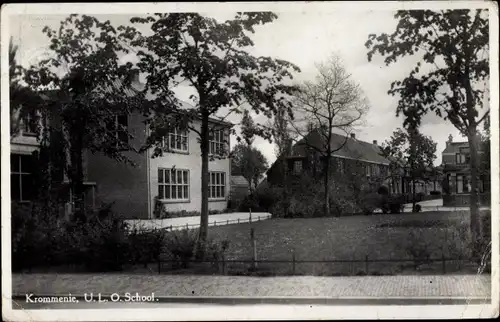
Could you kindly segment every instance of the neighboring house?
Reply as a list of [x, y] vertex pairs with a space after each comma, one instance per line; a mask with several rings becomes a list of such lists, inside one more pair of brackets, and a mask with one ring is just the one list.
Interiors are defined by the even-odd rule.
[[[84, 171], [85, 185], [89, 188], [86, 197], [86, 204], [96, 207], [103, 203], [114, 203], [113, 209], [127, 218], [149, 219], [154, 217], [155, 202], [161, 202], [167, 211], [199, 211], [201, 207], [201, 152], [197, 134], [192, 131], [175, 131], [165, 137], [164, 144], [168, 151], [161, 156], [153, 158], [152, 148], [141, 154], [134, 152], [123, 152], [127, 157], [137, 165], [135, 167], [112, 159], [100, 153], [84, 152]], [[22, 123], [22, 127], [17, 136], [11, 139], [11, 200], [26, 202], [34, 199], [33, 175], [36, 170], [35, 163], [31, 154], [38, 149], [39, 145], [29, 118]], [[229, 129], [233, 124], [211, 118], [210, 122], [213, 132], [209, 147], [211, 155], [215, 157], [209, 164], [209, 210], [226, 210], [230, 187], [230, 158], [222, 156], [217, 158], [220, 151], [229, 147]], [[148, 129], [140, 112], [129, 115], [118, 115], [115, 121], [126, 127], [133, 137], [129, 143], [137, 149], [141, 147], [148, 135]], [[141, 85], [135, 72], [133, 85], [138, 89]], [[196, 120], [192, 126], [199, 132], [202, 123]], [[130, 140], [127, 136], [117, 132], [117, 136], [124, 140]], [[68, 208], [71, 204], [71, 193], [68, 192]], [[190, 107], [186, 102], [184, 107]]]
[[[397, 193], [401, 193], [401, 186], [397, 180], [389, 180], [389, 160], [382, 156], [377, 141], [370, 143], [356, 139], [353, 133], [347, 140], [345, 136], [334, 134], [330, 143], [334, 150], [343, 145], [341, 149], [333, 153], [333, 159], [331, 162], [333, 173], [348, 174], [356, 173], [362, 177], [372, 181], [387, 185], [392, 192]], [[284, 178], [284, 165], [286, 164], [289, 173], [292, 177], [300, 175], [306, 171], [314, 177], [323, 174], [323, 168], [324, 160], [312, 146], [320, 149], [324, 147], [322, 135], [315, 131], [311, 131], [306, 137], [295, 144], [292, 148], [289, 156], [280, 156], [267, 172], [267, 180], [270, 185], [282, 185]], [[349, 176], [345, 175], [345, 180], [350, 180]]]
[[232, 175], [231, 178], [230, 198], [232, 206], [237, 206], [243, 199], [249, 195], [250, 191], [248, 180], [243, 177], [244, 176], [238, 175]]
[[[442, 153], [443, 167], [443, 174], [447, 183], [446, 189], [443, 189], [443, 206], [458, 206], [469, 205], [470, 201], [471, 181], [471, 176], [469, 163], [470, 157], [470, 150], [468, 142], [454, 142], [451, 134]], [[480, 204], [489, 204], [491, 199], [490, 188], [490, 179], [489, 175], [481, 175], [478, 183], [480, 195]], [[483, 152], [479, 150], [479, 158]]]

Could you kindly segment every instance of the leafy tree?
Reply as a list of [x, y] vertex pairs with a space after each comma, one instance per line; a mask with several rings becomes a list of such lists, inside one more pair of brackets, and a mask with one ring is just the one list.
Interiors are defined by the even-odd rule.
[[287, 157], [290, 156], [293, 143], [296, 137], [292, 127], [292, 123], [294, 119], [293, 112], [282, 109], [279, 109], [272, 120], [268, 120], [267, 125], [268, 129], [270, 129], [271, 135], [275, 148], [276, 162], [281, 163], [283, 180], [282, 198], [283, 202], [281, 203], [283, 206], [284, 216], [288, 218], [288, 212], [290, 196], [288, 174], [288, 161]]
[[241, 175], [249, 182], [249, 189], [252, 193], [256, 189], [259, 182], [268, 167], [268, 163], [264, 155], [257, 148], [239, 142], [234, 148], [231, 154], [232, 161], [231, 164], [232, 168], [230, 172], [234, 175]]
[[60, 133], [59, 148], [67, 153], [64, 170], [68, 177], [75, 204], [75, 209], [78, 214], [84, 214], [83, 198], [84, 188], [83, 155], [85, 151], [100, 153], [122, 162], [130, 162], [123, 152], [137, 150], [131, 143], [132, 136], [128, 132], [124, 124], [119, 124], [117, 119], [121, 115], [127, 115], [133, 110], [139, 108], [143, 98], [140, 92], [132, 90], [130, 74], [131, 64], [119, 65], [119, 55], [127, 53], [128, 49], [116, 41], [116, 31], [109, 21], [102, 22], [92, 16], [72, 14], [61, 22], [58, 31], [47, 27], [42, 30], [50, 42], [49, 57], [26, 70], [24, 80], [33, 91], [44, 100], [36, 109], [49, 122], [45, 122], [45, 131], [39, 133], [39, 140], [50, 140], [51, 133]]
[[479, 162], [478, 153], [478, 126], [489, 117], [489, 109], [482, 110], [486, 98], [485, 84], [489, 78], [489, 31], [488, 10], [478, 9], [462, 9], [438, 11], [423, 10], [399, 11], [394, 15], [399, 22], [393, 34], [370, 35], [365, 45], [369, 49], [368, 56], [369, 62], [376, 53], [384, 57], [387, 66], [409, 55], [421, 55], [405, 79], [393, 81], [388, 94], [400, 97], [396, 115], [402, 113], [405, 117], [405, 127], [418, 126], [423, 115], [431, 111], [451, 122], [468, 140], [470, 147], [471, 195], [470, 193], [471, 230], [475, 243], [481, 235], [481, 227], [479, 219], [478, 174]]
[[[354, 82], [338, 57], [333, 56], [325, 63], [317, 64], [318, 74], [313, 82], [305, 82], [295, 96], [293, 115], [295, 119], [292, 126], [296, 134], [303, 139], [302, 141], [322, 157], [325, 163], [324, 189], [325, 195], [324, 205], [325, 209], [325, 216], [329, 216], [330, 210], [329, 192], [331, 159], [334, 153], [343, 148], [347, 141], [349, 132], [355, 127], [368, 110], [368, 105], [360, 86]], [[346, 137], [342, 144], [333, 147], [332, 139], [336, 131], [345, 131]], [[313, 131], [319, 134], [319, 145], [314, 135], [310, 135]]]
[[416, 183], [420, 181], [427, 182], [432, 178], [433, 163], [436, 158], [436, 150], [437, 144], [429, 137], [422, 134], [415, 128], [411, 128], [406, 131], [399, 127], [393, 134], [390, 139], [381, 146], [381, 154], [392, 161], [390, 167], [392, 172], [402, 174], [411, 181], [412, 187], [413, 211], [415, 211], [416, 201]]
[[[201, 187], [201, 213], [198, 246], [198, 256], [203, 256], [208, 230], [208, 179], [209, 143], [213, 128], [209, 121], [210, 117], [217, 118], [218, 112], [225, 110], [229, 113], [241, 113], [241, 106], [246, 105], [257, 113], [262, 113], [270, 118], [278, 110], [291, 108], [286, 96], [293, 92], [295, 87], [285, 82], [292, 78], [291, 71], [300, 69], [289, 62], [268, 57], [256, 57], [245, 51], [254, 45], [249, 35], [255, 32], [254, 27], [273, 22], [278, 17], [272, 12], [239, 12], [233, 19], [221, 22], [197, 13], [159, 13], [145, 17], [132, 18], [131, 22], [149, 27], [149, 35], [143, 34], [134, 27], [120, 27], [121, 32], [120, 39], [129, 42], [132, 47], [136, 48], [140, 61], [137, 65], [147, 76], [146, 88], [155, 98], [149, 103], [150, 109], [146, 115], [153, 115], [157, 118], [179, 120], [198, 135], [201, 149], [202, 168]], [[195, 108], [182, 109], [173, 91], [181, 83], [190, 87], [195, 92], [191, 97]], [[148, 144], [159, 145], [161, 136], [154, 134], [162, 127], [155, 127]], [[269, 134], [257, 125], [258, 134], [268, 138]], [[201, 130], [193, 126], [194, 120], [201, 121]]]

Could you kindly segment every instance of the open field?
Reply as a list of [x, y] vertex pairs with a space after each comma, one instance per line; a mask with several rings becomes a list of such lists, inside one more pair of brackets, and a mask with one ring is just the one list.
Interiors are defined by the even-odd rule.
[[[294, 251], [296, 260], [350, 260], [381, 259], [409, 259], [406, 263], [382, 262], [369, 264], [368, 270], [370, 274], [389, 274], [408, 273], [415, 274], [415, 266], [407, 250], [413, 244], [425, 244], [429, 254], [432, 258], [450, 257], [454, 258], [462, 254], [465, 245], [458, 236], [460, 226], [466, 227], [469, 223], [469, 215], [467, 211], [456, 212], [428, 212], [416, 214], [380, 215], [330, 218], [290, 219], [273, 219], [249, 224], [231, 225], [219, 227], [210, 227], [209, 236], [219, 240], [228, 239], [230, 243], [225, 260], [252, 260], [250, 229], [254, 227], [257, 244], [258, 260], [281, 260], [292, 261]], [[366, 273], [366, 264], [361, 263], [296, 263], [296, 274], [319, 275], [353, 275]], [[258, 263], [261, 274], [289, 274], [291, 270], [291, 263]], [[447, 262], [447, 271], [452, 272], [475, 273], [478, 268], [467, 263]], [[229, 272], [247, 271], [250, 263], [229, 263]], [[422, 268], [421, 272], [441, 270], [442, 262]]]

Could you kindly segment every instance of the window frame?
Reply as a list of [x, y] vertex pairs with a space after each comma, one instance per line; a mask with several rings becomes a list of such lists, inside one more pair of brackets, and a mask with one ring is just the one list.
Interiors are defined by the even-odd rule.
[[36, 136], [37, 129], [30, 129], [31, 126], [35, 126], [36, 128], [39, 124], [38, 125], [35, 121], [37, 117], [37, 112], [35, 111], [29, 111], [25, 116], [21, 118], [21, 130], [20, 132], [21, 136], [32, 137]]
[[[109, 131], [114, 133], [114, 138], [116, 142], [116, 148], [119, 150], [128, 150], [123, 145], [130, 145], [129, 128], [129, 113], [120, 113], [113, 115], [113, 123], [106, 121], [106, 126]], [[124, 125], [120, 123], [119, 118], [122, 117], [126, 117], [126, 124]], [[126, 135], [126, 140], [122, 140], [122, 135]], [[123, 130], [121, 129], [122, 125], [125, 129]]]
[[[17, 160], [19, 170], [15, 171], [12, 168], [12, 163], [11, 166], [10, 173], [11, 177], [11, 181], [13, 175], [17, 177], [18, 177], [19, 183], [19, 200], [14, 200], [12, 197], [12, 190], [10, 195], [11, 202], [12, 201], [13, 201], [21, 203], [28, 203], [32, 201], [31, 199], [24, 199], [23, 196], [23, 176], [27, 176], [29, 178], [33, 179], [34, 171], [34, 169], [31, 169], [31, 172], [23, 172], [22, 163], [22, 157], [32, 158], [33, 160], [33, 156], [27, 154], [11, 153], [11, 156], [15, 156]], [[11, 188], [12, 189], [12, 185]]]
[[[186, 169], [168, 168], [158, 168], [158, 175], [157, 184], [158, 198], [161, 202], [168, 203], [177, 203], [190, 202], [190, 170]], [[178, 198], [178, 187], [182, 187], [183, 198]], [[173, 182], [172, 178], [172, 170], [176, 171], [175, 172], [175, 183]], [[170, 198], [165, 198], [168, 185]], [[163, 188], [163, 195], [161, 195], [160, 190], [160, 186], [164, 187]], [[160, 171], [163, 172], [161, 177], [164, 179], [160, 180]], [[186, 182], [184, 182], [184, 173], [186, 173]], [[179, 174], [183, 179], [179, 183]], [[174, 188], [175, 187], [175, 196], [177, 197], [173, 198], [174, 192], [173, 193]], [[169, 179], [166, 183], [167, 174]], [[187, 192], [187, 197], [183, 195]], [[187, 187], [187, 190], [184, 188]]]
[[[222, 171], [209, 171], [208, 185], [209, 187], [208, 193], [209, 197], [209, 201], [223, 201], [227, 199], [228, 192], [227, 189], [227, 176], [226, 172]], [[221, 192], [222, 192], [220, 196], [216, 193], [216, 197], [212, 197], [212, 191], [217, 191], [217, 189], [213, 190], [214, 188], [218, 188], [220, 187], [221, 188]], [[212, 177], [213, 173], [215, 175], [216, 181], [215, 183], [212, 183]], [[217, 178], [218, 174], [220, 176], [219, 183], [217, 183]]]
[[[293, 173], [294, 175], [298, 175], [302, 174], [303, 170], [303, 160], [299, 159], [300, 160], [293, 160]], [[296, 166], [299, 165], [299, 167]]]
[[[225, 143], [226, 133], [226, 129], [222, 128], [217, 128], [219, 129], [213, 129], [211, 132], [211, 137], [209, 140], [209, 144], [208, 148], [209, 152], [209, 156], [224, 156], [222, 155], [224, 154], [220, 152], [225, 152], [226, 142]], [[219, 138], [221, 141], [217, 140], [217, 133], [220, 133]], [[217, 146], [219, 146], [220, 150], [218, 152], [217, 150]], [[212, 144], [213, 146], [215, 148], [212, 148]]]
[[[173, 152], [178, 153], [189, 154], [189, 131], [186, 129], [181, 129], [175, 128], [175, 129], [162, 138], [162, 148], [166, 148], [167, 152]], [[173, 136], [175, 141], [176, 141], [180, 138], [181, 142], [180, 143], [181, 147], [182, 147], [184, 143], [182, 141], [184, 138], [186, 142], [185, 144], [187, 149], [177, 149], [177, 147], [173, 148], [171, 146], [172, 138]]]

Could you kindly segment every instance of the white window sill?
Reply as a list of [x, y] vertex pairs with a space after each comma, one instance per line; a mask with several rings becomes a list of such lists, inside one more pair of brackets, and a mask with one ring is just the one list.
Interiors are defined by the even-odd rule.
[[209, 198], [209, 200], [207, 201], [212, 202], [219, 202], [228, 200], [224, 197], [222, 198]]
[[160, 202], [164, 204], [184, 203], [190, 203], [190, 199], [159, 199]]

